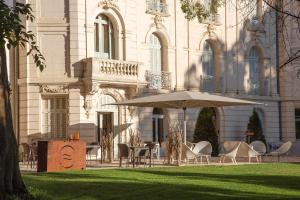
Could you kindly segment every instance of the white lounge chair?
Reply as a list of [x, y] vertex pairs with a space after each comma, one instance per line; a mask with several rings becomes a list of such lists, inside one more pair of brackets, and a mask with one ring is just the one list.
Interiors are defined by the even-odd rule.
[[187, 164], [189, 161], [193, 161], [194, 164], [197, 160], [197, 154], [196, 154], [185, 144], [183, 144], [182, 149], [182, 160], [186, 160]]
[[261, 155], [263, 155], [252, 148], [254, 147], [252, 147], [246, 143], [244, 142], [243, 142], [246, 147], [247, 147], [248, 155], [248, 160], [249, 164], [251, 162], [251, 158], [256, 158], [258, 164], [261, 160]]
[[212, 146], [210, 142], [206, 141], [201, 141], [196, 144], [195, 145], [195, 146], [192, 151], [196, 154], [199, 159], [200, 157], [200, 161], [202, 164], [202, 157], [205, 157], [208, 165], [209, 163], [209, 157], [211, 156], [212, 150]]
[[290, 141], [283, 143], [278, 149], [272, 152], [271, 152], [268, 154], [266, 155], [274, 157], [277, 156], [278, 160], [279, 163], [280, 159], [280, 156], [285, 155], [286, 155], [291, 148], [292, 146], [292, 142]]
[[239, 148], [239, 147], [241, 144], [241, 142], [239, 142], [234, 148], [226, 152], [219, 154], [220, 158], [220, 163], [222, 163], [223, 164], [226, 158], [227, 157], [231, 159], [234, 164], [237, 164], [236, 158], [237, 152]]
[[262, 155], [263, 155], [265, 154], [267, 150], [266, 146], [262, 141], [258, 140], [254, 141], [250, 143], [250, 147], [254, 148], [252, 149], [254, 150]]
[[252, 147], [252, 149], [259, 153], [260, 153], [259, 159], [260, 157], [260, 162], [262, 161], [262, 157], [266, 154], [267, 150], [265, 143], [261, 142], [263, 141], [257, 140], [255, 141], [254, 141], [250, 143], [250, 147]]

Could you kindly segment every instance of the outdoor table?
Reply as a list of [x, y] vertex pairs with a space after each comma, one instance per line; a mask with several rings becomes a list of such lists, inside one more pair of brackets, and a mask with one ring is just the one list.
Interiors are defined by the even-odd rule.
[[129, 147], [131, 151], [133, 156], [132, 155], [133, 168], [135, 168], [135, 159], [136, 155], [135, 157], [135, 152], [137, 149], [140, 150], [149, 150], [150, 158], [150, 162], [149, 167], [151, 167], [152, 159], [152, 147], [150, 146], [144, 146], [146, 147], [138, 146], [129, 146]]

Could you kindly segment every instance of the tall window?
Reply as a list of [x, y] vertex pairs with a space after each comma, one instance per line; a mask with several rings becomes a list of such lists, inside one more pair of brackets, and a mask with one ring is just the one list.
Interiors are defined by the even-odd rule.
[[160, 40], [157, 36], [156, 34], [152, 34], [150, 38], [150, 61], [151, 69], [152, 73], [156, 74], [160, 74], [162, 69], [162, 46]]
[[249, 90], [249, 94], [254, 95], [259, 95], [260, 87], [259, 63], [259, 59], [258, 52], [256, 47], [252, 47], [249, 53]]
[[295, 118], [296, 132], [296, 139], [300, 139], [300, 109], [295, 109]]
[[95, 24], [94, 37], [95, 45], [95, 56], [97, 57], [109, 59], [115, 59], [115, 51], [114, 30], [112, 22], [111, 22], [107, 16], [103, 15], [99, 15], [96, 19]]
[[43, 107], [42, 114], [43, 115], [42, 120], [42, 133], [45, 138], [49, 138], [53, 139], [58, 138], [66, 138], [67, 134], [67, 125], [68, 127], [67, 118], [68, 107], [67, 103], [68, 101], [66, 96], [46, 96], [48, 97], [43, 97], [42, 102]]
[[213, 51], [209, 42], [205, 41], [204, 44], [202, 58], [202, 87], [203, 91], [208, 92], [213, 92], [215, 91], [214, 82], [215, 77], [214, 62], [214, 55]]

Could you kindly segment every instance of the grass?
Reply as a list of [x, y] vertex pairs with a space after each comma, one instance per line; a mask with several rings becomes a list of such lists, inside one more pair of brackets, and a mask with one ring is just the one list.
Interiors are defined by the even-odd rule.
[[258, 165], [228, 166], [208, 166], [186, 167], [162, 168], [130, 169], [90, 170], [84, 171], [72, 171], [59, 173], [24, 174], [24, 181], [33, 193], [40, 193], [45, 199], [66, 200], [88, 200], [125, 199], [132, 200], [181, 199], [204, 199], [208, 200], [213, 199], [262, 199], [266, 200], [273, 199], [300, 199], [300, 164], [262, 164]]

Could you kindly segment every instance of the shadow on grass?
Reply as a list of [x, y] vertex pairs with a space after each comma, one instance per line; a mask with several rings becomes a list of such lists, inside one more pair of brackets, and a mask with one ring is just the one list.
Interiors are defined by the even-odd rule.
[[[172, 169], [156, 169], [143, 169], [131, 170], [127, 169], [117, 170], [108, 170], [56, 173], [24, 175], [25, 181], [27, 185], [40, 190], [45, 193], [53, 199], [70, 199], [74, 200], [78, 199], [82, 200], [105, 199], [140, 200], [173, 199], [205, 199], [209, 200], [218, 199], [243, 199], [247, 200], [254, 199], [262, 199], [266, 200], [275, 199], [300, 199], [299, 185], [300, 181], [299, 174], [296, 176], [249, 174], [226, 174], [231, 172], [224, 172], [225, 174], [219, 174], [221, 169], [214, 169], [207, 173], [204, 170], [193, 172], [200, 169], [190, 169], [186, 173], [184, 168]], [[262, 186], [269, 187], [261, 189]]]
[[[203, 180], [220, 181], [224, 182], [233, 183], [250, 184], [271, 187], [281, 189], [296, 190], [300, 190], [300, 173], [298, 176], [272, 175], [258, 175], [248, 174], [244, 175], [238, 174], [239, 175], [233, 174], [223, 174], [203, 173], [199, 172], [195, 173], [191, 172], [185, 172], [163, 171], [157, 171], [145, 170], [141, 171], [137, 170], [132, 170], [129, 172], [141, 172], [149, 174], [162, 176], [175, 177], [180, 179], [195, 180]], [[300, 195], [299, 198], [300, 200]]]
[[140, 199], [144, 200], [169, 199], [205, 199], [209, 200], [216, 199], [263, 199], [267, 200], [276, 199], [299, 199], [299, 197], [283, 194], [282, 195], [274, 194], [274, 195], [258, 193], [254, 191], [252, 192], [243, 192], [239, 191], [239, 188], [226, 189], [209, 187], [202, 185], [176, 184], [150, 183], [130, 182], [120, 180], [120, 182], [100, 181], [63, 181], [61, 180], [57, 181], [53, 180], [51, 181], [41, 180], [37, 181], [29, 180], [32, 178], [26, 178], [26, 182], [30, 183], [31, 186], [37, 187], [44, 192], [47, 191], [47, 194], [54, 199], [81, 199], [81, 200], [85, 199], [89, 200], [94, 199], [122, 199], [135, 200]]

